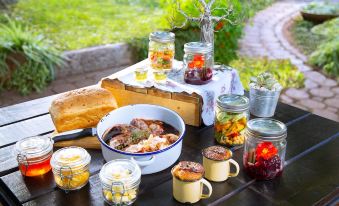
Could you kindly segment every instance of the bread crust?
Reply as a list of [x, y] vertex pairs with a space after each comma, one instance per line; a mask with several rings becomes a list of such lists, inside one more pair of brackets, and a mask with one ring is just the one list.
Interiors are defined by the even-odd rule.
[[204, 169], [202, 165], [198, 163], [194, 162], [186, 161], [180, 161], [172, 170], [172, 175], [180, 180], [184, 181], [188, 181], [190, 182], [199, 180], [203, 177], [204, 173]]
[[220, 146], [211, 146], [204, 149], [203, 148], [202, 155], [205, 157], [212, 160], [219, 161], [224, 161], [230, 159], [232, 156], [232, 152], [228, 149], [224, 147]]
[[117, 104], [115, 99], [113, 95], [107, 90], [99, 87], [88, 87], [67, 92], [60, 94], [57, 98], [53, 100], [49, 110], [51, 116], [54, 124], [56, 128], [57, 132], [62, 132], [77, 129], [95, 127], [102, 117], [111, 111], [117, 108]]

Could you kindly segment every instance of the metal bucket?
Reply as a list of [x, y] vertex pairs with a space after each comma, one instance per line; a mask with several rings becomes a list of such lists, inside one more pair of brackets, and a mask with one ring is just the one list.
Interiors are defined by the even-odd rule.
[[250, 88], [250, 93], [249, 91], [250, 97], [250, 113], [255, 116], [260, 117], [270, 117], [274, 116], [275, 111], [279, 97], [281, 91], [264, 91], [252, 88]]

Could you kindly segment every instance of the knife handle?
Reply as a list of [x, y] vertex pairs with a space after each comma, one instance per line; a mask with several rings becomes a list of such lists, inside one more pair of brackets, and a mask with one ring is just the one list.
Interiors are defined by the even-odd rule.
[[71, 131], [62, 133], [53, 137], [52, 138], [54, 142], [56, 142], [68, 140], [73, 140], [79, 138], [88, 136], [92, 136], [92, 128], [86, 128], [88, 129], [83, 129]]

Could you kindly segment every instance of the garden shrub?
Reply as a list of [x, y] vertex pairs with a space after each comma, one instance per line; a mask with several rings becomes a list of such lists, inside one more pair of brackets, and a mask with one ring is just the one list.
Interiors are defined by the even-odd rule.
[[54, 77], [55, 68], [63, 62], [59, 52], [52, 47], [50, 45], [43, 37], [32, 32], [15, 22], [7, 19], [8, 23], [0, 25], [0, 90], [5, 88], [18, 90], [22, 94], [27, 94], [33, 91], [41, 91]]
[[261, 73], [267, 71], [273, 74], [280, 84], [285, 88], [293, 87], [294, 88], [302, 88], [304, 85], [304, 75], [300, 72], [298, 70], [288, 59], [283, 59], [271, 60], [267, 58], [251, 58], [243, 57], [235, 60], [230, 63], [230, 66], [237, 69], [239, 73], [243, 86], [247, 91], [249, 88], [250, 78], [256, 76]]

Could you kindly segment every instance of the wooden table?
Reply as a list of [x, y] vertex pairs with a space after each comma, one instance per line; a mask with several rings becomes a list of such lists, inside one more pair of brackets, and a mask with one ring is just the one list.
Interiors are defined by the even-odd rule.
[[[330, 203], [338, 193], [339, 173], [339, 124], [335, 122], [279, 102], [276, 113], [275, 118], [287, 124], [288, 128], [286, 164], [282, 177], [271, 181], [256, 181], [247, 177], [242, 170], [238, 176], [221, 183], [212, 183], [213, 193], [209, 199], [202, 200], [195, 205], [309, 205], [315, 203]], [[51, 100], [55, 97], [51, 96], [3, 108], [0, 108], [0, 193], [3, 204], [17, 205], [21, 204], [28, 205], [104, 205], [98, 173], [104, 162], [100, 150], [88, 150], [92, 157], [90, 168], [91, 175], [89, 184], [78, 191], [66, 193], [56, 187], [51, 172], [41, 177], [33, 178], [24, 178], [18, 170], [15, 158], [12, 154], [15, 142], [23, 138], [34, 135], [49, 135], [54, 129], [48, 110]], [[181, 205], [172, 198], [172, 187], [170, 169], [155, 174], [143, 176], [138, 199], [134, 205]], [[197, 127], [187, 126], [187, 131], [184, 138], [183, 148], [180, 160], [202, 161], [201, 149], [215, 144], [212, 127]], [[242, 148], [234, 149], [234, 159], [242, 166]]]

